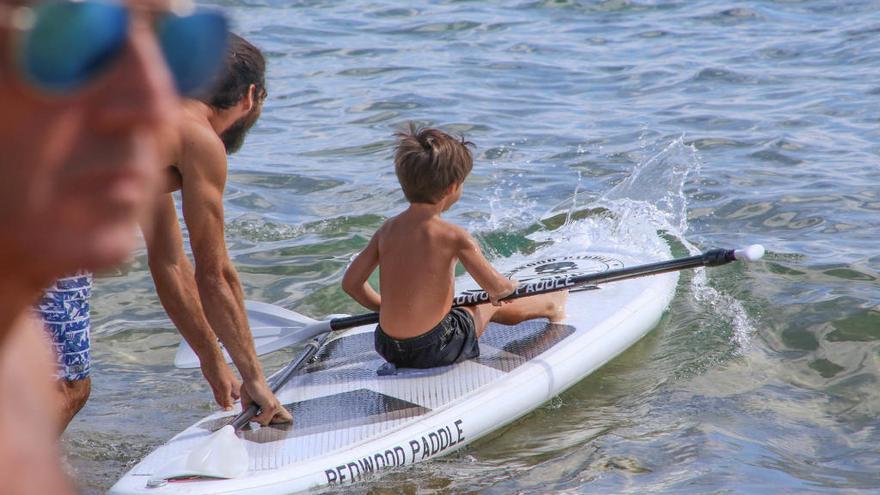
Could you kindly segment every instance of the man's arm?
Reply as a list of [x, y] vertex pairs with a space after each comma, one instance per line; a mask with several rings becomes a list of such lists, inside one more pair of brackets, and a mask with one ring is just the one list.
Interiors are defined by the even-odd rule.
[[212, 388], [216, 402], [225, 409], [231, 409], [235, 400], [239, 398], [240, 383], [226, 364], [216, 336], [206, 318], [195, 282], [193, 268], [183, 249], [183, 240], [173, 199], [169, 192], [156, 198], [151, 216], [152, 228], [145, 228], [144, 232], [148, 253], [149, 267], [160, 300], [169, 317], [198, 356], [202, 372]]
[[477, 242], [465, 230], [455, 226], [454, 230], [456, 237], [457, 256], [468, 273], [472, 276], [479, 286], [487, 292], [493, 305], [501, 305], [498, 300], [514, 292], [517, 286], [515, 282], [500, 274], [488, 261], [483, 255]]
[[378, 247], [378, 232], [370, 241], [367, 246], [352, 262], [345, 272], [342, 282], [342, 287], [345, 292], [364, 307], [376, 312], [380, 311], [381, 297], [368, 283], [368, 279], [378, 265], [379, 260]]
[[291, 416], [281, 405], [268, 386], [256, 354], [244, 307], [244, 299], [237, 272], [229, 259], [224, 236], [223, 192], [227, 175], [226, 157], [222, 143], [210, 128], [190, 130], [192, 135], [185, 137], [184, 151], [179, 164], [183, 178], [182, 195], [184, 219], [190, 234], [190, 241], [195, 261], [195, 281], [207, 320], [225, 346], [242, 377], [242, 406], [246, 408], [254, 401], [263, 411], [253, 419], [265, 425], [273, 421], [291, 421]]

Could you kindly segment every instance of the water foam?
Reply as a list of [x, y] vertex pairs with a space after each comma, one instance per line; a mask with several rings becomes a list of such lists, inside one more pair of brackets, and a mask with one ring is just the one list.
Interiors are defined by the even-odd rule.
[[[579, 196], [581, 176], [571, 198], [552, 208], [541, 217], [545, 227], [526, 236], [531, 240], [542, 245], [540, 256], [558, 256], [573, 245], [583, 248], [594, 244], [611, 242], [618, 245], [639, 246], [647, 261], [668, 259], [671, 255], [670, 244], [693, 255], [702, 251], [685, 238], [688, 230], [686, 185], [688, 177], [698, 175], [702, 164], [696, 149], [679, 137], [657, 151], [650, 143], [641, 143], [645, 156], [628, 177], [598, 198], [583, 198]], [[718, 290], [711, 285], [705, 269], [697, 269], [690, 279], [690, 287], [695, 299], [705, 312], [715, 315], [718, 323], [731, 329], [731, 341], [740, 353], [750, 346], [755, 327], [741, 302], [732, 296]], [[509, 258], [504, 264], [521, 261]], [[558, 219], [564, 218], [559, 226]]]
[[629, 176], [598, 198], [582, 198], [578, 195], [582, 178], [578, 175], [578, 184], [572, 197], [544, 214], [545, 223], [555, 216], [564, 215], [564, 224], [553, 231], [533, 234], [534, 239], [541, 237], [547, 240], [576, 234], [593, 242], [600, 241], [623, 245], [638, 246], [647, 259], [666, 259], [671, 255], [669, 244], [657, 236], [658, 232], [676, 239], [683, 239], [687, 228], [687, 203], [684, 188], [687, 177], [699, 171], [700, 162], [695, 150], [684, 143], [683, 138], [678, 138], [637, 165]]
[[[638, 219], [642, 222], [647, 221], [685, 247], [690, 254], [700, 254], [700, 250], [685, 237], [688, 229], [687, 216], [687, 199], [685, 188], [688, 177], [698, 175], [702, 165], [697, 149], [684, 143], [682, 136], [636, 167], [632, 174], [597, 201], [613, 211], [619, 211], [624, 222]], [[755, 333], [755, 327], [742, 304], [739, 300], [711, 286], [705, 269], [697, 269], [691, 279], [691, 290], [696, 300], [708, 312], [717, 316], [732, 329], [731, 341], [740, 352], [747, 350], [751, 342], [751, 335]]]

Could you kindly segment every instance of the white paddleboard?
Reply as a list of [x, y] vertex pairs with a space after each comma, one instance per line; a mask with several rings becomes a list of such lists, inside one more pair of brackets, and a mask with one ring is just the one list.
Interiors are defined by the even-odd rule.
[[[373, 350], [373, 325], [347, 330], [329, 340], [313, 362], [290, 380], [277, 396], [293, 414], [294, 424], [257, 428], [239, 433], [246, 443], [249, 463], [243, 475], [234, 479], [155, 480], [155, 474], [173, 458], [180, 457], [228, 422], [237, 412], [218, 412], [195, 424], [144, 458], [111, 489], [110, 494], [262, 494], [288, 494], [317, 487], [346, 485], [402, 466], [448, 454], [521, 417], [579, 381], [634, 344], [656, 325], [674, 295], [678, 276], [677, 272], [605, 284], [598, 288], [573, 292], [568, 300], [566, 321], [555, 324], [536, 319], [513, 326], [491, 324], [480, 341], [481, 357], [448, 367], [429, 370], [398, 370], [396, 375], [379, 376], [384, 362]], [[588, 252], [524, 262], [508, 273], [521, 281], [557, 275], [588, 273], [658, 261], [624, 248], [605, 249], [592, 245]], [[463, 279], [456, 288], [469, 289], [474, 283]]]

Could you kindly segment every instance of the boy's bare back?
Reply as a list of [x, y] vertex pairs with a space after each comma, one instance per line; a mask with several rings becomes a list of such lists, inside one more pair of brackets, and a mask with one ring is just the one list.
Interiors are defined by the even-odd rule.
[[454, 269], [461, 246], [466, 242], [467, 234], [460, 228], [440, 219], [438, 215], [416, 205], [387, 221], [376, 233], [380, 274], [380, 291], [382, 298], [380, 325], [389, 336], [402, 339], [417, 336], [436, 325], [449, 311], [454, 293]]
[[[347, 292], [366, 307], [380, 312], [380, 326], [387, 335], [400, 339], [416, 337], [436, 326], [449, 312], [454, 294], [454, 267], [459, 260], [477, 283], [495, 299], [509, 294], [516, 286], [495, 270], [483, 256], [477, 243], [464, 229], [441, 219], [439, 215], [449, 207], [445, 202], [453, 203], [461, 192], [438, 204], [411, 204], [409, 208], [400, 214], [387, 220], [374, 235], [368, 245], [347, 270], [343, 283]], [[378, 265], [380, 273], [380, 295], [370, 290], [358, 290]]]

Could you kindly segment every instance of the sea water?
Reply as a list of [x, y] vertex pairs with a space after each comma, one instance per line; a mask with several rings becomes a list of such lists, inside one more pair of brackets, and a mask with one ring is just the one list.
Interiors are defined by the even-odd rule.
[[[263, 115], [241, 152], [231, 158], [225, 204], [227, 242], [247, 298], [279, 304], [318, 319], [332, 313], [363, 311], [338, 288], [343, 269], [385, 219], [406, 207], [392, 168], [393, 133], [411, 121], [461, 133], [476, 144], [474, 170], [448, 219], [470, 229], [493, 262], [500, 264], [566, 238], [588, 245], [606, 238], [628, 241], [651, 256], [683, 256], [711, 248], [763, 243], [769, 251], [764, 261], [683, 273], [675, 299], [658, 327], [630, 350], [537, 411], [449, 457], [398, 471], [345, 493], [874, 493], [880, 489], [880, 316], [877, 239], [880, 234], [880, 42], [880, 4], [875, 0], [751, 0], [734, 2], [654, 0], [434, 1], [409, 4], [382, 0], [322, 1], [229, 0], [215, 4], [230, 13], [235, 29], [262, 48], [267, 55], [269, 95]], [[101, 493], [147, 452], [216, 408], [199, 370], [175, 370], [172, 363], [179, 337], [157, 301], [142, 248], [130, 263], [96, 279], [93, 302], [93, 393], [63, 438], [70, 468], [85, 493]], [[294, 348], [264, 357], [266, 370], [278, 369], [296, 352]]]

